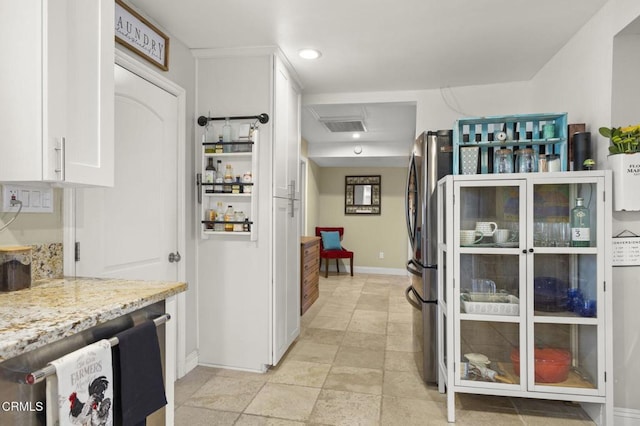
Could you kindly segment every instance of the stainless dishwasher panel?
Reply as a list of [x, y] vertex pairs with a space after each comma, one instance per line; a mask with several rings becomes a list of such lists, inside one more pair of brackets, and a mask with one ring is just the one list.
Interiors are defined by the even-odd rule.
[[[25, 383], [25, 378], [28, 373], [44, 367], [49, 362], [69, 353], [102, 339], [107, 339], [124, 330], [165, 313], [164, 301], [162, 301], [88, 329], [76, 334], [0, 363], [0, 425], [32, 426], [41, 425], [46, 425], [46, 398], [45, 391], [46, 381], [31, 385]], [[165, 328], [164, 324], [157, 328], [164, 376], [166, 377], [165, 366]], [[165, 407], [148, 418], [147, 424], [151, 426], [164, 425], [165, 413]]]

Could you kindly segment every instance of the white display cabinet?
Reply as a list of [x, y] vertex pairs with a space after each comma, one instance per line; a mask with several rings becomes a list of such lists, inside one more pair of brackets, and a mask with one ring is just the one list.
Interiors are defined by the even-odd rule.
[[[440, 392], [447, 391], [448, 421], [455, 422], [455, 393], [468, 393], [574, 401], [579, 402], [597, 424], [613, 424], [613, 411], [611, 279], [611, 171], [574, 172], [447, 176], [438, 185], [439, 224], [438, 249], [439, 278], [438, 351]], [[570, 214], [578, 196], [583, 198], [590, 215], [589, 247], [575, 247], [571, 240]], [[492, 234], [493, 223], [501, 230]], [[476, 228], [485, 231], [474, 235]]]

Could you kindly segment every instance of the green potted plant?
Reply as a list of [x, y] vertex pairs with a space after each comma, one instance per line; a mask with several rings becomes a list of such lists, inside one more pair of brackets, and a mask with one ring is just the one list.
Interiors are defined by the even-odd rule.
[[613, 201], [614, 210], [619, 211], [636, 211], [640, 210], [640, 192], [637, 190], [640, 185], [640, 124], [623, 127], [600, 127], [599, 133], [610, 140], [608, 161], [613, 173], [614, 184], [613, 189], [614, 194]]

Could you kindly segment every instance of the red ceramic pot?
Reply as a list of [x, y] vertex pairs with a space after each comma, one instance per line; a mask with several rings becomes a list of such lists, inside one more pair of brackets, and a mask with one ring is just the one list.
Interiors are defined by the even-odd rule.
[[[535, 359], [535, 363], [534, 370], [536, 383], [558, 383], [567, 380], [572, 357], [570, 351], [556, 348], [543, 348], [541, 349], [535, 349], [534, 355]], [[516, 375], [520, 375], [520, 360], [519, 349], [517, 348], [512, 351], [510, 356]]]

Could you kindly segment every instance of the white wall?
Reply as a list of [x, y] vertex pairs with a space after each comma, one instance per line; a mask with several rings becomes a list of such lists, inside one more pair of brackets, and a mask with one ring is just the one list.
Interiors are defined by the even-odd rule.
[[[569, 114], [570, 122], [587, 122], [587, 130], [592, 132], [592, 141], [598, 168], [606, 168], [607, 142], [604, 138], [597, 136], [597, 128], [601, 126], [619, 125], [618, 120], [640, 122], [640, 109], [636, 103], [628, 106], [636, 111], [632, 115], [619, 118], [611, 116], [617, 107], [626, 108], [623, 104], [612, 106], [613, 57], [614, 36], [640, 14], [640, 3], [636, 0], [610, 0], [564, 47], [532, 80], [532, 105], [541, 110], [566, 110]], [[616, 408], [616, 424], [640, 424], [640, 368], [636, 360], [640, 358], [640, 346], [639, 342], [640, 318], [637, 314], [640, 297], [640, 269], [636, 267], [613, 268], [613, 354], [614, 404]], [[627, 228], [640, 234], [640, 213], [614, 213], [613, 235]], [[637, 68], [629, 71], [637, 81]], [[640, 50], [636, 47], [633, 53], [640, 58]]]

